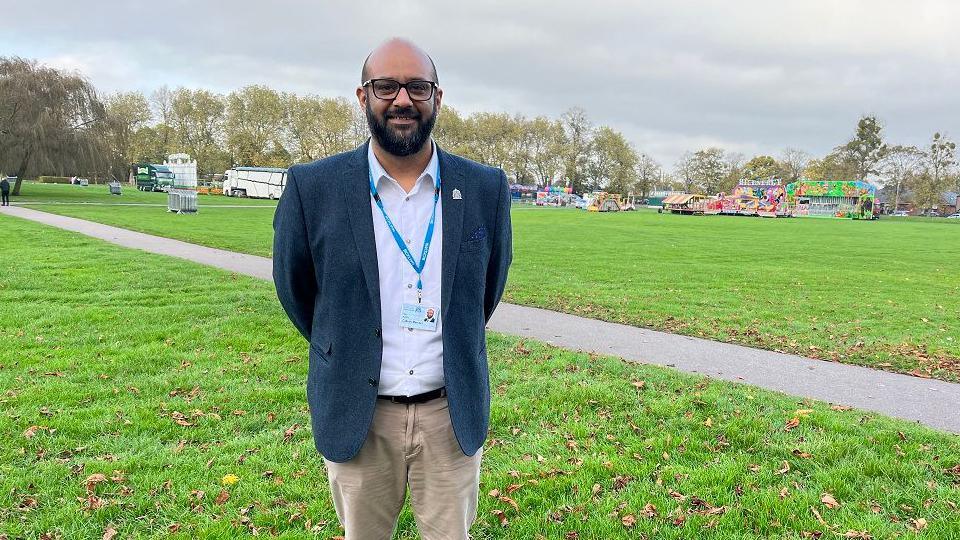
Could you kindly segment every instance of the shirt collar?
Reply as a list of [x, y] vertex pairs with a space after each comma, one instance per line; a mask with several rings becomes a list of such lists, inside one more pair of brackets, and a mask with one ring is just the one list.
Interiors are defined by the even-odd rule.
[[[384, 182], [390, 182], [396, 185], [398, 189], [402, 189], [397, 181], [389, 176], [376, 157], [373, 151], [373, 143], [368, 144], [368, 161], [371, 173], [375, 180], [378, 191], [382, 188]], [[437, 170], [438, 164], [438, 154], [436, 145], [431, 138], [432, 151], [432, 155], [430, 160], [423, 171], [419, 176], [414, 188], [410, 193], [411, 194], [418, 192], [422, 183], [426, 181], [432, 184], [435, 183], [434, 175]]]

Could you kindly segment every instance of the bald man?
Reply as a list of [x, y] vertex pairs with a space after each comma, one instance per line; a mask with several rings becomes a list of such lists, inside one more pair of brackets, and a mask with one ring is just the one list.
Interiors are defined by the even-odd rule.
[[422, 539], [467, 539], [477, 511], [481, 455], [489, 424], [490, 394], [484, 329], [502, 295], [512, 255], [509, 188], [504, 172], [442, 151], [430, 136], [443, 99], [434, 62], [426, 53], [409, 41], [392, 39], [371, 52], [364, 63], [357, 98], [365, 111], [371, 138], [355, 150], [291, 168], [274, 220], [274, 276], [278, 297], [293, 323], [310, 344], [307, 394], [315, 443], [325, 462], [334, 505], [348, 540], [388, 539], [392, 536], [407, 490]]

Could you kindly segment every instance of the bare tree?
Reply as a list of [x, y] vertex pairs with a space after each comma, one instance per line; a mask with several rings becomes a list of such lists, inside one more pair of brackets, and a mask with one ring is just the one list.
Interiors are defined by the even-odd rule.
[[794, 182], [800, 179], [803, 175], [812, 158], [812, 156], [805, 151], [788, 147], [783, 150], [780, 157], [780, 163], [787, 178], [783, 178], [787, 182]]
[[895, 186], [894, 210], [898, 210], [902, 187], [911, 177], [917, 173], [924, 157], [924, 153], [914, 146], [895, 145], [889, 149], [881, 164], [880, 169], [887, 183]]

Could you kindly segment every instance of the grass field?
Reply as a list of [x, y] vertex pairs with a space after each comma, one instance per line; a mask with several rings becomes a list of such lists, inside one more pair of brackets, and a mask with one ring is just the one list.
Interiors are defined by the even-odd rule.
[[[133, 186], [123, 183], [121, 187], [122, 194], [119, 196], [110, 194], [107, 185], [100, 184], [85, 186], [62, 184], [45, 184], [26, 181], [22, 183], [20, 196], [11, 197], [11, 203], [77, 204], [81, 203], [94, 204], [104, 203], [117, 204], [151, 204], [166, 205], [168, 194], [160, 192], [140, 192]], [[215, 195], [199, 195], [199, 205], [247, 205], [276, 206], [276, 201], [228, 197]]]
[[[650, 328], [951, 381], [960, 381], [960, 246], [960, 223], [933, 219], [886, 219], [874, 222], [835, 220], [673, 216], [653, 213], [590, 214], [574, 210], [540, 210], [514, 209], [515, 259], [505, 297], [507, 301]], [[204, 197], [199, 215], [172, 215], [155, 208], [84, 205], [39, 205], [35, 208], [221, 248], [269, 256], [272, 243], [272, 212], [265, 208], [249, 209], [213, 208]]]
[[[7, 435], [0, 443], [0, 534], [13, 538], [100, 538], [112, 528], [120, 537], [230, 538], [254, 533], [287, 538], [328, 538], [341, 534], [329, 500], [323, 464], [313, 447], [305, 402], [306, 346], [279, 308], [271, 284], [168, 258], [150, 255], [1, 215], [0, 228], [18, 239], [18, 250], [0, 250], [0, 404], [0, 429]], [[960, 536], [960, 438], [876, 415], [603, 357], [574, 353], [494, 334], [489, 343], [493, 397], [492, 425], [484, 460], [476, 538], [707, 538], [711, 539], [810, 538], [952, 538]], [[406, 510], [400, 521], [400, 539], [415, 538], [413, 518]], [[158, 284], [151, 276], [159, 272], [191, 279]]]

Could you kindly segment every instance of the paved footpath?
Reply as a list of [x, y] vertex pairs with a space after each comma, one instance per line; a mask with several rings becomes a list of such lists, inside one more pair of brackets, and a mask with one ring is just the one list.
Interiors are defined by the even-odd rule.
[[[590, 319], [534, 308], [502, 303], [488, 326], [494, 331], [537, 339], [564, 348], [619, 356], [631, 361], [666, 366], [682, 371], [753, 385], [793, 395], [814, 398], [832, 403], [852, 406], [918, 422], [941, 430], [960, 433], [960, 384], [891, 373], [867, 368], [824, 361]], [[226, 251], [30, 209], [13, 206], [0, 209], [4, 213], [92, 236], [123, 246], [180, 258], [267, 280], [272, 280], [272, 261], [268, 258]]]

